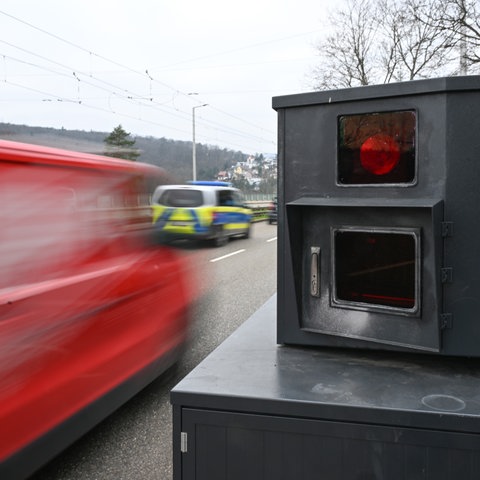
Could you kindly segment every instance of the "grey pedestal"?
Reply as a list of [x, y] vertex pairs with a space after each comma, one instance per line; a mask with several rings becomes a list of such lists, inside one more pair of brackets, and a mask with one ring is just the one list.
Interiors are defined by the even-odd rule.
[[276, 345], [276, 297], [272, 298], [172, 390], [173, 418], [174, 480], [227, 480], [386, 479], [390, 480], [435, 479], [480, 479], [480, 360], [461, 359], [358, 350], [280, 346]]

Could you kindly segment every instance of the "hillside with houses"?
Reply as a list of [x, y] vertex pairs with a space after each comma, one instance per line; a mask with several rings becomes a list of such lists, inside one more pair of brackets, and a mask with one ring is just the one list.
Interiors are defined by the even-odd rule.
[[252, 191], [256, 192], [272, 194], [276, 192], [277, 178], [277, 161], [276, 156], [259, 154], [260, 155], [250, 156], [244, 161], [240, 161], [233, 165], [228, 169], [219, 171], [217, 175], [217, 180], [226, 181], [230, 182], [235, 186], [246, 192]]
[[[277, 164], [276, 155], [271, 153], [259, 153], [252, 155], [215, 146], [197, 143], [196, 150], [197, 180], [221, 180], [230, 182], [245, 193], [262, 193], [268, 195], [276, 195], [277, 183]], [[104, 142], [109, 132], [81, 131], [0, 123], [0, 139], [15, 141], [66, 149], [101, 155], [105, 155], [108, 149]], [[133, 136], [135, 143], [134, 147], [138, 152], [137, 161], [148, 163], [159, 166], [165, 169], [174, 183], [184, 183], [192, 179], [192, 142], [162, 138]]]

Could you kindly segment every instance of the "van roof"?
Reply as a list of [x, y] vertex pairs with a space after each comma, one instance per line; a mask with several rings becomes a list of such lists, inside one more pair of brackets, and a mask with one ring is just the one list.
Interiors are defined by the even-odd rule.
[[163, 168], [148, 164], [124, 160], [115, 158], [87, 153], [83, 153], [56, 148], [10, 141], [4, 140], [0, 140], [0, 161], [5, 161], [23, 163], [48, 164], [60, 166], [67, 166], [89, 168], [99, 168], [129, 172], [137, 172], [140, 170], [147, 172], [154, 173], [164, 172]]
[[215, 186], [228, 187], [232, 187], [232, 185], [230, 182], [218, 181], [205, 181], [201, 180], [203, 181], [189, 181], [188, 183], [189, 185], [208, 186]]
[[175, 184], [173, 185], [161, 185], [156, 188], [153, 194], [152, 199], [152, 203], [157, 203], [164, 192], [170, 190], [182, 190], [199, 191], [206, 192], [205, 195], [208, 202], [212, 204], [215, 203], [215, 192], [225, 190], [241, 193], [240, 190], [230, 186], [209, 185], [195, 184]]
[[240, 190], [229, 185], [223, 186], [219, 185], [215, 185], [209, 184], [210, 185], [198, 184], [170, 184], [168, 185], [161, 185], [156, 188], [159, 190], [176, 189], [197, 190], [208, 191], [225, 190], [229, 190], [236, 191], [240, 192]]

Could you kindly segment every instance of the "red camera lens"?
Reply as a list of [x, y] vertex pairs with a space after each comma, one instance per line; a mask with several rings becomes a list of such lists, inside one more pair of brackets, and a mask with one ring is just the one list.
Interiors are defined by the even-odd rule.
[[364, 169], [375, 175], [384, 175], [392, 171], [400, 160], [400, 149], [398, 145], [391, 136], [383, 134], [377, 134], [367, 139], [362, 145], [360, 149], [360, 162]]
[[338, 118], [338, 145], [337, 168], [337, 184], [342, 185], [385, 185], [414, 184], [416, 175], [416, 156], [415, 145], [416, 115], [414, 111], [395, 111], [374, 113], [343, 115]]

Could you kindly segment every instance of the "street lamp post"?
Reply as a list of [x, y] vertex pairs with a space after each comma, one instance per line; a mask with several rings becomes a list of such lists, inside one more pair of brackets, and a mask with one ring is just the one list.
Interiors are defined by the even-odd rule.
[[195, 109], [203, 107], [209, 105], [207, 104], [201, 104], [203, 105], [194, 106], [192, 109], [192, 157], [193, 177], [193, 181], [196, 181], [196, 152], [195, 131]]
[[209, 104], [207, 103], [202, 104], [204, 105], [196, 105], [198, 106], [192, 108], [192, 158], [193, 176], [192, 180], [195, 181], [197, 178], [197, 160], [196, 156], [195, 135], [195, 109], [198, 108], [205, 107]]

